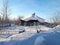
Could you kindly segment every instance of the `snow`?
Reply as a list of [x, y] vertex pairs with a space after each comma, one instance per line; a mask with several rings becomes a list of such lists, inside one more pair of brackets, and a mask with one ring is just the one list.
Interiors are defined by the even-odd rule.
[[35, 15], [33, 15], [26, 18], [24, 18], [22, 19], [26, 21], [33, 20], [38, 20], [40, 22], [45, 22], [45, 20], [44, 19], [39, 17]]
[[44, 36], [41, 36], [37, 37], [37, 38], [34, 45], [42, 45], [42, 42], [46, 40], [42, 37]]
[[21, 26], [14, 26], [12, 27], [7, 27], [1, 30], [0, 29], [0, 34], [19, 34], [17, 33], [21, 32], [25, 31], [24, 25], [23, 27]]
[[60, 25], [57, 25], [57, 26], [49, 30], [53, 30], [55, 32], [60, 32]]
[[25, 32], [22, 33], [13, 35], [9, 37], [9, 39], [14, 40], [22, 40], [27, 39], [32, 36], [36, 34], [35, 33]]
[[11, 39], [7, 38], [0, 38], [0, 42], [9, 41]]
[[[41, 37], [38, 37], [35, 42], [35, 45], [60, 45], [60, 35], [59, 37], [60, 33], [54, 32], [51, 33], [45, 34], [42, 36], [42, 40], [41, 42]], [[40, 36], [41, 36], [41, 35], [40, 34]], [[38, 39], [40, 40], [37, 40]]]
[[[56, 27], [54, 28], [53, 29], [52, 27], [51, 32], [46, 33], [42, 32], [39, 34], [37, 35], [40, 35], [36, 38], [35, 43], [34, 45], [60, 45], [60, 34], [59, 30], [60, 32], [60, 27]], [[41, 40], [42, 40], [42, 41], [41, 42]]]
[[48, 27], [47, 27], [43, 25], [38, 25], [40, 26], [29, 26], [25, 27], [25, 30], [29, 32], [33, 32], [34, 33], [38, 31], [36, 30], [47, 31], [48, 31], [52, 28]]
[[12, 45], [60, 45], [60, 35], [59, 37], [60, 33], [55, 32], [51, 32], [49, 33], [38, 33], [26, 39], [22, 40], [14, 40], [6, 41], [2, 43], [1, 41], [0, 44], [2, 45], [9, 45], [7, 44]]
[[56, 27], [60, 27], [60, 24], [56, 26]]
[[[49, 31], [41, 31], [40, 33], [36, 33], [36, 32], [34, 33], [34, 32], [27, 31], [19, 34], [15, 34], [5, 38], [0, 38], [0, 43], [1, 45], [8, 45], [9, 44], [9, 45], [60, 45], [60, 32], [59, 32], [60, 31], [60, 27], [54, 27], [55, 28], [49, 29]], [[45, 29], [46, 30], [47, 28], [45, 29], [45, 26], [42, 26], [42, 29]], [[25, 29], [29, 29], [29, 27], [25, 27]], [[32, 28], [33, 29], [34, 27]], [[30, 28], [31, 29], [31, 27]], [[43, 28], [44, 27], [44, 28]]]

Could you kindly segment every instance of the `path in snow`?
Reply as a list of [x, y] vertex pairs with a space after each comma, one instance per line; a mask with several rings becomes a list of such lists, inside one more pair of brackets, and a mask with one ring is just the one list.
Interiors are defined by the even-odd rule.
[[3, 39], [1, 36], [0, 41], [0, 42], [3, 41], [15, 40], [24, 40], [29, 38], [36, 34], [37, 33], [27, 32], [22, 32], [24, 33], [16, 34], [15, 34], [7, 38], [3, 37]]
[[9, 37], [9, 39], [14, 40], [22, 40], [27, 39], [32, 36], [36, 34], [36, 33], [24, 32], [22, 33], [13, 35]]

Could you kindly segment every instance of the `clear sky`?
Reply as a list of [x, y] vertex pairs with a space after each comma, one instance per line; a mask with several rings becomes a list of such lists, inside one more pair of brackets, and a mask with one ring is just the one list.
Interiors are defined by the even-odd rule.
[[[11, 8], [11, 13], [10, 17], [13, 18], [15, 17], [16, 18], [19, 16], [28, 16], [35, 12], [37, 16], [38, 15], [40, 17], [45, 18], [43, 19], [47, 19], [55, 13], [56, 13], [56, 11], [60, 10], [60, 0], [9, 0], [10, 10]], [[2, 4], [2, 2], [3, 0], [0, 0], [0, 8]]]

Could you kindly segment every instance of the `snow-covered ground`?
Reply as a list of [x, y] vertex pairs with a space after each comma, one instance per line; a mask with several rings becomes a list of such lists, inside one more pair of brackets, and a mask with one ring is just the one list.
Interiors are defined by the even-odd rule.
[[37, 33], [24, 32], [22, 33], [13, 35], [8, 38], [11, 40], [20, 40], [29, 39], [27, 38], [31, 37]]
[[47, 27], [43, 25], [39, 25], [41, 26], [29, 26], [25, 27], [25, 30], [29, 32], [33, 32], [34, 33], [38, 31], [36, 30], [47, 31], [48, 31], [52, 28]]
[[[12, 45], [60, 45], [60, 27], [58, 26], [51, 29], [51, 28], [45, 28], [45, 26], [42, 26], [42, 31], [43, 29], [45, 30], [40, 32], [41, 33], [33, 32], [35, 31], [32, 32], [33, 29], [34, 31], [34, 26], [33, 28], [29, 27], [25, 27], [26, 32], [20, 33], [21, 34], [16, 34], [6, 37], [8, 38], [2, 38], [1, 36], [0, 40], [0, 44], [3, 45], [9, 45], [7, 44]], [[47, 29], [49, 30], [47, 31], [45, 31]]]

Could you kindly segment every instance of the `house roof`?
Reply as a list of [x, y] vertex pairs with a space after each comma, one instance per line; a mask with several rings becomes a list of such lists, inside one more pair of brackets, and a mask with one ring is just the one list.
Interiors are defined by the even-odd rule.
[[38, 20], [40, 22], [45, 22], [45, 19], [41, 18], [36, 15], [35, 14], [34, 12], [32, 15], [28, 17], [23, 19], [25, 21], [34, 20]]

